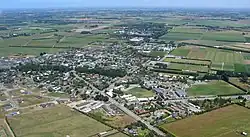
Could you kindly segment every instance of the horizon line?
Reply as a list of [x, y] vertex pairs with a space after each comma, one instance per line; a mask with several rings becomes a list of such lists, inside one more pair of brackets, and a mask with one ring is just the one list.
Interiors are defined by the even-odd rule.
[[24, 7], [16, 8], [12, 7], [4, 8], [0, 8], [0, 10], [34, 10], [39, 9], [37, 10], [46, 9], [92, 9], [90, 8], [96, 9], [100, 8], [101, 9], [119, 9], [117, 8], [126, 9], [133, 9], [133, 8], [137, 9], [141, 8], [142, 9], [154, 9], [158, 8], [163, 9], [227, 9], [231, 10], [240, 9], [249, 9], [250, 11], [250, 7], [186, 7], [170, 6], [171, 7], [163, 6], [88, 6], [84, 7], [73, 6], [69, 7], [33, 7]]

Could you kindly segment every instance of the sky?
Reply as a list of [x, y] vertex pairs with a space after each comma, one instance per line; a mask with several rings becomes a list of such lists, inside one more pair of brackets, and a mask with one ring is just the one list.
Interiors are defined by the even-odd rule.
[[82, 7], [172, 7], [191, 8], [205, 8], [203, 7], [212, 8], [250, 8], [250, 0], [0, 0], [0, 9], [17, 8], [61, 8]]

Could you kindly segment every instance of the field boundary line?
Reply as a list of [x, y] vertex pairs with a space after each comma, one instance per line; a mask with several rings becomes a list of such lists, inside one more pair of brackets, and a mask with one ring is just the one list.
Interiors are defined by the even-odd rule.
[[5, 118], [4, 121], [5, 125], [6, 123], [7, 129], [8, 129], [10, 134], [11, 134], [12, 137], [16, 137], [16, 136], [14, 132], [10, 126], [7, 120], [7, 118]]

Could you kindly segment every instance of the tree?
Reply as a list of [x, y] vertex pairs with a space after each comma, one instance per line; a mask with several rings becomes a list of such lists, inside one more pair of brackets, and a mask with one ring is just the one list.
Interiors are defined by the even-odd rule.
[[240, 80], [241, 82], [246, 83], [248, 82], [248, 78], [247, 74], [244, 73], [241, 77]]

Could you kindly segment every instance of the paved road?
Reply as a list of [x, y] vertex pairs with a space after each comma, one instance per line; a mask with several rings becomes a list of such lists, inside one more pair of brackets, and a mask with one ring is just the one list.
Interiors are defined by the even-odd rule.
[[[82, 80], [88, 84], [92, 89], [100, 92], [101, 94], [109, 97], [109, 101], [113, 104], [115, 105], [124, 112], [128, 115], [135, 119], [135, 120], [140, 121], [145, 124], [148, 128], [149, 129], [155, 132], [159, 135], [162, 136], [166, 136], [165, 133], [164, 133], [157, 128], [154, 127], [147, 122], [142, 119], [142, 118], [135, 114], [131, 111], [122, 105], [112, 98], [105, 94], [107, 93], [104, 92], [105, 90], [102, 91], [98, 89], [94, 86], [82, 78], [80, 77], [75, 73], [74, 74], [77, 78]], [[122, 78], [118, 80], [114, 83], [110, 85], [108, 89], [109, 89], [113, 87], [114, 87], [115, 83], [122, 80]]]

